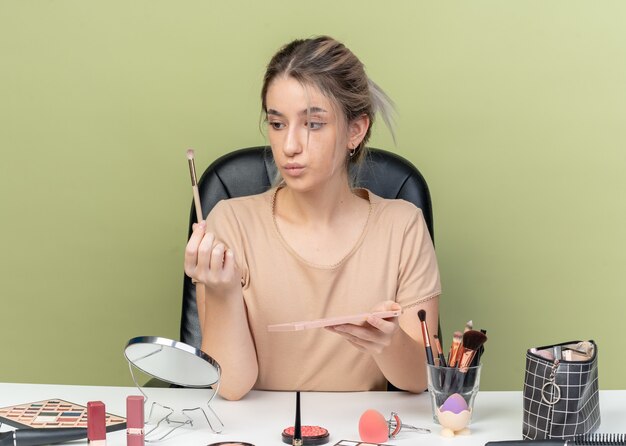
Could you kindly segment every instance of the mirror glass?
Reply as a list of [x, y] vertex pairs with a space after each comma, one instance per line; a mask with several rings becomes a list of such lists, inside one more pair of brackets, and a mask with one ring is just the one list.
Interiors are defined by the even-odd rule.
[[159, 337], [145, 336], [134, 338], [129, 341], [124, 351], [127, 359], [131, 364], [148, 375], [169, 383], [185, 387], [198, 387], [202, 388], [211, 386], [219, 382], [221, 371], [219, 364], [212, 358], [200, 350], [181, 342]]

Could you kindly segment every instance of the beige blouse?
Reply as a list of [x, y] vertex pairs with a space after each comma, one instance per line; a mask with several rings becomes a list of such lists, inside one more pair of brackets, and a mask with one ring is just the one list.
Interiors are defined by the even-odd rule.
[[393, 300], [404, 306], [427, 300], [441, 293], [439, 273], [433, 246], [420, 209], [403, 200], [390, 200], [379, 197], [369, 191], [370, 214], [362, 235], [350, 253], [338, 264], [325, 266], [308, 263], [286, 244], [275, 224], [272, 205], [276, 188], [262, 194], [225, 200], [218, 203], [207, 218], [207, 229], [234, 250], [237, 263], [242, 272], [243, 294], [248, 316], [248, 321], [257, 352], [259, 375], [254, 389], [277, 390], [334, 391], [385, 390], [386, 380], [370, 355], [359, 351], [338, 335], [319, 329], [291, 332], [268, 332], [267, 325], [366, 312], [383, 300]]

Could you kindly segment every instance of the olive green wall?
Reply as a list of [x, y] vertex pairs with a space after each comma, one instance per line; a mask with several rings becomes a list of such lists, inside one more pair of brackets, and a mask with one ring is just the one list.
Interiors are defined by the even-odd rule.
[[594, 338], [600, 345], [601, 388], [625, 388], [620, 375], [624, 287], [626, 198], [626, 3], [621, 1], [340, 1], [172, 1], [0, 0], [0, 140], [1, 242], [2, 356], [0, 381], [127, 385], [131, 383], [121, 350], [130, 337], [149, 334], [177, 338], [182, 280], [182, 261], [191, 196], [185, 154], [187, 147], [196, 147], [199, 170], [231, 149], [265, 143], [259, 128], [259, 91], [264, 65], [280, 45], [296, 37], [329, 34], [345, 42], [365, 63], [370, 75], [397, 101], [397, 148], [385, 128], [378, 125], [372, 145], [395, 150], [417, 164], [429, 182], [434, 203], [437, 248], [443, 279], [442, 319], [446, 340], [470, 318], [489, 331], [483, 389], [520, 389], [526, 347], [567, 340]]

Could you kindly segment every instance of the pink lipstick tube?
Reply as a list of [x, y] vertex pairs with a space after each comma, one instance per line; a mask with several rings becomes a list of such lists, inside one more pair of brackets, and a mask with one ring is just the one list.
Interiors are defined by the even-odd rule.
[[88, 442], [90, 446], [102, 446], [106, 445], [106, 421], [105, 406], [103, 402], [99, 401], [90, 401], [87, 405], [87, 430]]
[[143, 396], [128, 396], [126, 401], [127, 413], [127, 446], [144, 446], [144, 400]]

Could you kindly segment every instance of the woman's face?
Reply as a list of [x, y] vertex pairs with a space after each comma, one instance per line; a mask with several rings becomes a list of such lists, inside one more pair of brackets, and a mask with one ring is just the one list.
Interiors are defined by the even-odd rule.
[[346, 160], [348, 153], [348, 130], [343, 116], [337, 116], [332, 101], [325, 96], [314, 86], [304, 86], [292, 77], [280, 76], [273, 80], [267, 91], [266, 100], [269, 139], [276, 164], [286, 184], [290, 187], [300, 191], [314, 190], [321, 185], [340, 184], [341, 181], [347, 181]]

